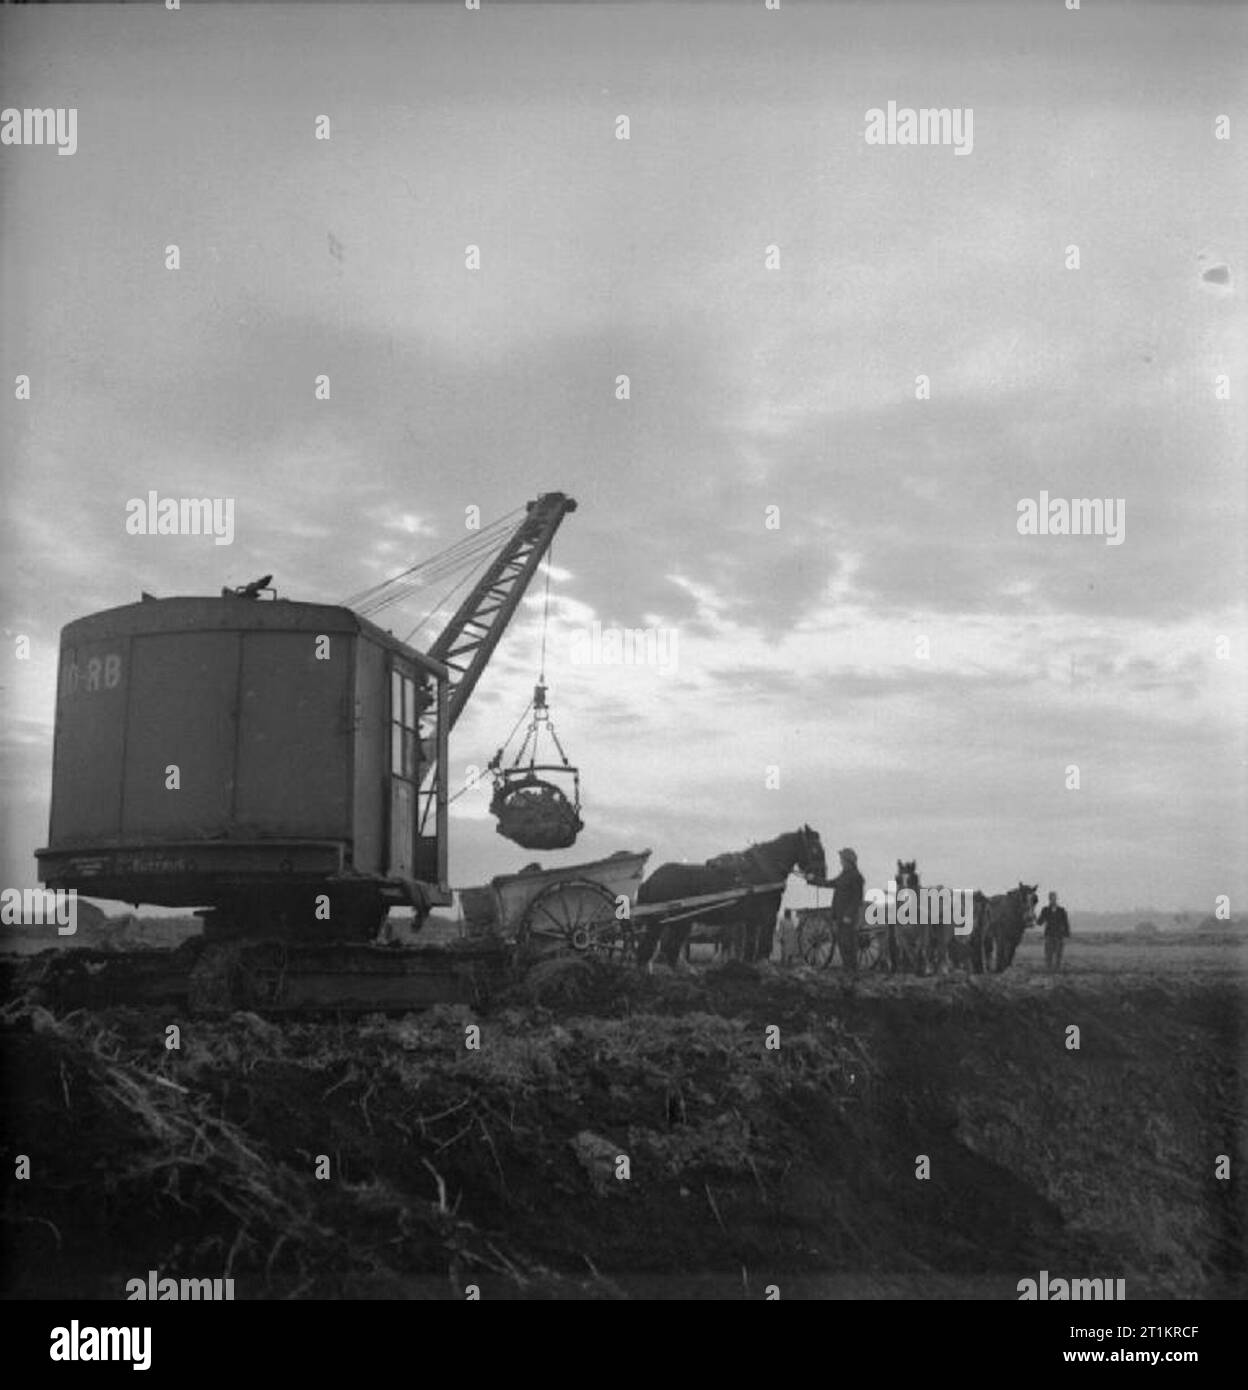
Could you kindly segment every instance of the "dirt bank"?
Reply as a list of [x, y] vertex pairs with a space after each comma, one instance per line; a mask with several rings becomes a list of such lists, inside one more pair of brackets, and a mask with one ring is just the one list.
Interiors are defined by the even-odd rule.
[[[246, 1014], [219, 1023], [130, 1012], [58, 1019], [19, 1000], [4, 1012], [6, 1149], [31, 1156], [30, 1180], [5, 1179], [6, 1296], [123, 1297], [126, 1280], [147, 1274], [234, 1277], [237, 1297], [324, 1296], [461, 1297], [472, 1282], [488, 1297], [760, 1297], [769, 1283], [791, 1296], [1014, 1297], [1018, 1280], [1038, 1272], [1126, 1279], [1128, 1296], [1211, 1297], [1246, 1292], [1241, 1218], [1231, 1183], [1214, 1178], [1216, 1154], [1244, 1161], [1237, 1121], [1243, 996], [1234, 976], [1047, 980], [1025, 972], [983, 981], [870, 980], [854, 986], [801, 969], [733, 965], [650, 979], [608, 968], [555, 971], [480, 1016], [461, 1008], [352, 1024], [277, 1025]], [[166, 1050], [166, 1025], [181, 1026], [181, 1049]], [[471, 1024], [481, 1027], [479, 1051], [465, 1046]], [[931, 1178], [915, 1178], [919, 1155], [928, 1156]]]

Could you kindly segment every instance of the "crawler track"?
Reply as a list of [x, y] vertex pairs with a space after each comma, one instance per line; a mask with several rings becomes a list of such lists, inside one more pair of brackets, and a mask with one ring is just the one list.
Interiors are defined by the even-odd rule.
[[28, 995], [56, 1012], [167, 1005], [210, 1017], [242, 1009], [269, 1016], [403, 1012], [442, 1003], [479, 1003], [507, 977], [510, 955], [496, 943], [398, 947], [349, 943], [307, 944], [272, 940], [208, 942], [196, 938], [175, 950], [141, 949], [122, 951], [51, 951], [20, 962], [5, 961], [0, 979], [5, 1000]]

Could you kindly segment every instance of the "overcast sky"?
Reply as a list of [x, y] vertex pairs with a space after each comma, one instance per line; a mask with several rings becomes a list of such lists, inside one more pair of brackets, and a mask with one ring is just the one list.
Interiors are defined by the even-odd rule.
[[[1081, 907], [1212, 911], [1217, 893], [1245, 905], [1246, 522], [1245, 10], [1235, 5], [804, 5], [500, 6], [442, 7], [29, 7], [0, 14], [4, 106], [76, 106], [78, 149], [2, 148], [3, 382], [30, 374], [29, 403], [4, 390], [0, 532], [5, 720], [0, 882], [27, 886], [46, 835], [58, 629], [76, 616], [153, 594], [210, 593], [272, 571], [283, 596], [331, 603], [460, 538], [468, 504], [489, 520], [557, 487], [581, 502], [558, 536], [548, 671], [559, 732], [583, 770], [587, 829], [567, 863], [628, 847], [697, 860], [811, 822], [829, 847], [856, 846], [869, 885], [883, 884], [898, 857], [917, 859], [925, 881], [1001, 891], [1023, 878]], [[454, 736], [454, 766], [487, 759], [523, 708], [537, 669], [538, 603], [519, 615]], [[124, 504], [148, 493], [235, 498], [235, 543], [127, 535]], [[973, 109], [973, 149], [866, 145], [865, 114], [889, 104]], [[572, 665], [571, 634], [594, 622], [677, 632], [676, 670]], [[1126, 538], [1019, 535], [1018, 502], [1049, 496], [1124, 499]], [[463, 885], [531, 859], [494, 834], [482, 794], [456, 803], [450, 867]], [[422, 608], [385, 617], [402, 636]], [[31, 660], [14, 659], [16, 634], [32, 637]]]

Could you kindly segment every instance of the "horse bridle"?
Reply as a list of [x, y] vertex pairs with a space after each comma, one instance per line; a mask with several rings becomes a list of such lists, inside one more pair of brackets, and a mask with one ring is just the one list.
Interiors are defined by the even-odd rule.
[[818, 841], [820, 854], [823, 859], [823, 875], [818, 875], [814, 866], [801, 868], [803, 875], [808, 882], [812, 873], [819, 877], [826, 879], [827, 875], [826, 855], [824, 855], [822, 844], [817, 832], [808, 825], [804, 825], [799, 833], [799, 865], [812, 860], [814, 843]]

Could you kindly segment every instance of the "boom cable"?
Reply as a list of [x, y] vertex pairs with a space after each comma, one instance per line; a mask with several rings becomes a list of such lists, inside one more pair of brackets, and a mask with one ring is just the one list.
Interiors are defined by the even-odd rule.
[[494, 551], [500, 533], [507, 529], [504, 522], [472, 537], [462, 540], [442, 554], [419, 564], [411, 566], [370, 589], [354, 597], [354, 603], [348, 600], [348, 605], [368, 611], [377, 611], [399, 600], [412, 592], [477, 561], [483, 554]]
[[511, 518], [518, 514], [519, 509], [515, 509], [512, 513], [489, 524], [484, 530], [468, 534], [444, 549], [425, 559], [417, 561], [385, 579], [349, 596], [343, 603], [360, 603], [409, 577], [417, 573], [456, 564], [464, 553], [476, 547], [482, 539], [505, 526]]
[[539, 684], [545, 685], [545, 664], [550, 597], [551, 566], [553, 562], [553, 547], [554, 543], [553, 536], [548, 546], [544, 562], [545, 574], [545, 592], [541, 631], [540, 655], [539, 664]]
[[[502, 533], [510, 528], [523, 509], [517, 508], [479, 531], [462, 538], [438, 554], [408, 566], [386, 579], [353, 594], [343, 600], [343, 604], [364, 616], [371, 616], [409, 597], [416, 592], [465, 571], [469, 577], [474, 569], [482, 567], [482, 561], [495, 554]], [[426, 614], [421, 626], [437, 611], [436, 606]]]

